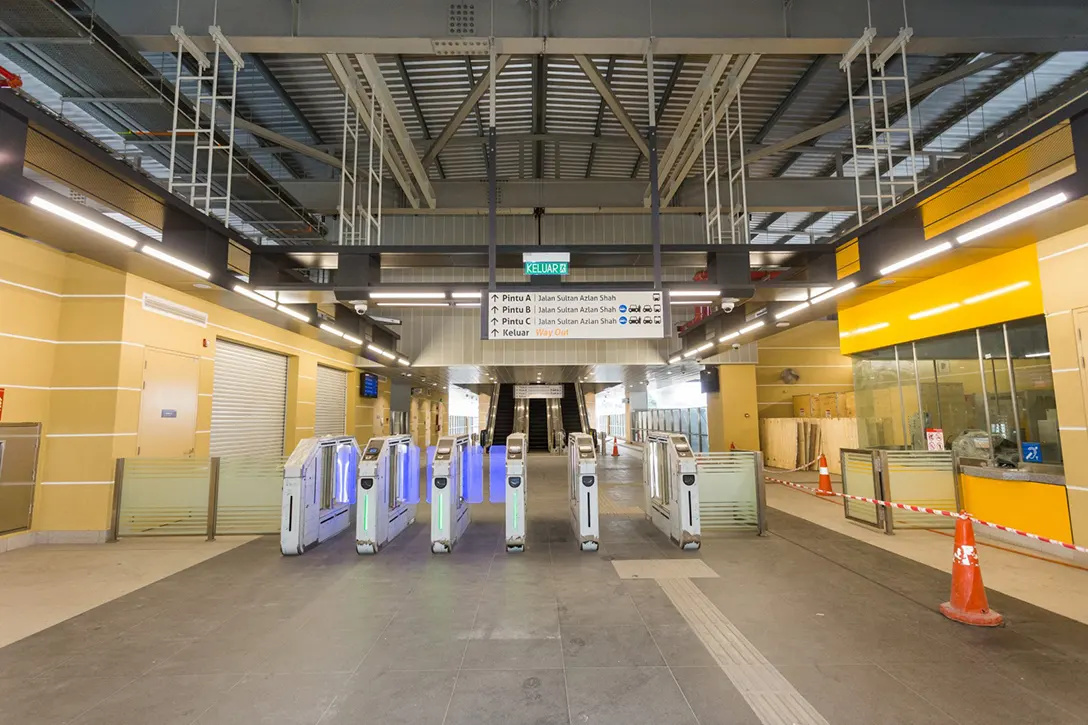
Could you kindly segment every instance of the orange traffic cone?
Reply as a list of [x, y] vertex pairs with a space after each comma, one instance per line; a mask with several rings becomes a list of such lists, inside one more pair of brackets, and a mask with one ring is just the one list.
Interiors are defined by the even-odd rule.
[[821, 454], [819, 461], [819, 475], [817, 493], [823, 495], [831, 495], [834, 493], [829, 472], [827, 461], [825, 455]]
[[619, 456], [618, 443], [618, 437], [614, 437], [613, 441], [613, 445], [612, 456], [617, 457]]
[[729, 450], [731, 451], [735, 451], [736, 449], [735, 442], [733, 442], [731, 441]]
[[975, 626], [997, 627], [1003, 624], [1003, 616], [989, 608], [982, 578], [971, 520], [964, 516], [956, 520], [950, 601], [940, 605], [940, 612], [952, 620]]

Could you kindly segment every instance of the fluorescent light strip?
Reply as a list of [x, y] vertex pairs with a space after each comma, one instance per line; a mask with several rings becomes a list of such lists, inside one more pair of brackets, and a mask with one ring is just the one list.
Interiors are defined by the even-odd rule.
[[233, 288], [235, 292], [269, 307], [276, 308], [277, 306], [276, 302], [267, 298], [247, 288], [240, 285], [235, 285]]
[[703, 297], [707, 296], [716, 297], [721, 297], [721, 290], [670, 290], [669, 293], [670, 298], [693, 297]]
[[713, 343], [708, 342], [695, 349], [695, 353], [706, 351], [704, 350], [710, 349], [713, 345]]
[[483, 293], [479, 292], [453, 292], [450, 296], [454, 299], [480, 299]]
[[719, 338], [719, 342], [726, 342], [732, 339], [734, 339], [740, 336], [739, 330], [734, 332], [730, 333]]
[[34, 195], [29, 202], [33, 206], [45, 210], [130, 248], [136, 248], [138, 244], [136, 240], [113, 229], [75, 212], [40, 197]]
[[811, 299], [809, 304], [816, 304], [841, 294], [852, 289], [856, 286], [854, 282], [850, 282], [828, 291]]
[[681, 361], [682, 357], [680, 354], [669, 359], [669, 364], [674, 364]]
[[968, 298], [963, 301], [964, 304], [971, 305], [1030, 286], [1030, 281], [1021, 281], [1011, 285], [993, 290]]
[[422, 302], [379, 302], [376, 304], [380, 307], [439, 307], [448, 308], [450, 304], [443, 302], [434, 302], [430, 303]]
[[303, 322], [308, 323], [311, 321], [309, 316], [297, 311], [283, 305], [277, 306], [277, 310], [291, 317]]
[[357, 345], [362, 345], [363, 341], [357, 337], [344, 333], [343, 338], [347, 341]]
[[327, 324], [324, 323], [320, 324], [320, 329], [340, 337], [344, 337], [345, 333]]
[[956, 302], [933, 308], [909, 315], [909, 320], [918, 320], [934, 316], [960, 308], [962, 303]]
[[742, 335], [755, 330], [759, 328], [764, 326], [765, 322], [763, 321], [759, 321], [740, 329], [738, 332], [738, 335]]
[[957, 243], [964, 244], [987, 234], [1048, 209], [1064, 203], [1068, 198], [1065, 193], [1057, 193], [1031, 205], [1002, 217], [971, 231], [956, 237]]
[[801, 303], [775, 314], [775, 320], [780, 320], [785, 318], [809, 307], [810, 307], [810, 303], [807, 301]]
[[479, 308], [482, 304], [479, 302], [459, 302], [454, 305], [460, 308]]
[[914, 255], [894, 263], [880, 270], [882, 276], [889, 274], [945, 252], [951, 250], [953, 245], [947, 241], [940, 244], [936, 245]]
[[694, 349], [683, 354], [682, 358], [686, 359], [690, 358], [697, 354], [698, 350]]
[[872, 325], [855, 329], [856, 330], [850, 331], [840, 332], [840, 336], [841, 338], [863, 334], [875, 331], [889, 327], [891, 323], [885, 322]]
[[446, 293], [442, 292], [375, 292], [369, 294], [369, 299], [380, 300], [435, 300], [446, 299]]
[[1043, 352], [1027, 354], [1026, 353], [1025, 358], [1033, 359], [1036, 358], [1043, 358], [1050, 357], [1051, 354], [1048, 350], [1047, 352]]
[[709, 306], [715, 303], [711, 300], [690, 300], [685, 299], [681, 300], [673, 300], [669, 302], [673, 306], [693, 306], [700, 305]]
[[162, 251], [156, 247], [146, 244], [140, 249], [143, 253], [207, 280], [212, 276], [210, 272]]
[[411, 365], [410, 361], [404, 358], [397, 358], [397, 363], [403, 366], [409, 366]]

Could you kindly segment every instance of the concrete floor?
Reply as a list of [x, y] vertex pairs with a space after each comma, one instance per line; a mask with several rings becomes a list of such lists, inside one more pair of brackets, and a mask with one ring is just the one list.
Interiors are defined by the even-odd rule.
[[426, 530], [418, 523], [374, 558], [356, 556], [349, 534], [295, 558], [280, 557], [274, 536], [249, 542], [0, 649], [0, 723], [383, 723], [590, 723], [631, 725], [641, 723], [1082, 723], [1088, 721], [1088, 626], [995, 592], [990, 601], [1010, 622], [1003, 630], [978, 630], [947, 622], [935, 609], [948, 595], [948, 574], [780, 511], [770, 511], [771, 536], [734, 535], [707, 537], [700, 553], [679, 552], [629, 507], [640, 499], [638, 461], [605, 459], [602, 492], [618, 509], [602, 520], [602, 549], [593, 555], [576, 550], [565, 513], [565, 460], [534, 456], [530, 462], [530, 546], [519, 556], [504, 552], [498, 506], [478, 505], [467, 536], [450, 556], [430, 555]]

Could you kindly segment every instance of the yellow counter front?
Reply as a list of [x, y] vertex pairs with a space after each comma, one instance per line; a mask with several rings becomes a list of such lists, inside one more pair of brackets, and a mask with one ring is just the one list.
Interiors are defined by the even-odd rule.
[[977, 518], [1066, 542], [1074, 543], [1069, 509], [1068, 495], [1063, 476], [1011, 469], [962, 466], [960, 480], [964, 508]]

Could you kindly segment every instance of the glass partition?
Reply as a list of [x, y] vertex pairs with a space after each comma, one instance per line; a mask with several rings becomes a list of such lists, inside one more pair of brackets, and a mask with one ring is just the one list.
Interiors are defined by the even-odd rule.
[[694, 452], [709, 452], [709, 435], [707, 417], [707, 410], [704, 406], [674, 409], [654, 409], [632, 412], [632, 437], [635, 442], [645, 442], [647, 433], [654, 431], [680, 433], [686, 436]]
[[218, 497], [215, 524], [215, 534], [262, 534], [278, 532], [281, 524], [282, 491], [285, 459], [281, 457], [222, 457], [220, 461]]

